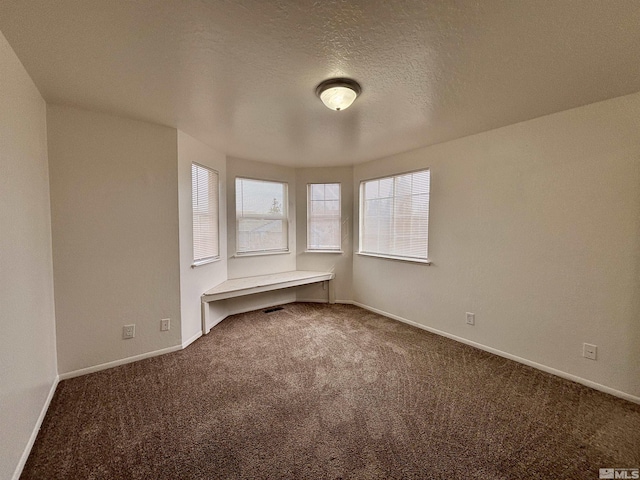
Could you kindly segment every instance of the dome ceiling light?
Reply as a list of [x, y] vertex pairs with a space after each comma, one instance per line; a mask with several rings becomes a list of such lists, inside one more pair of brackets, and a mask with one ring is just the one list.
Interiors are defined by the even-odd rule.
[[321, 100], [327, 108], [337, 111], [343, 110], [349, 107], [355, 100], [362, 90], [359, 84], [354, 80], [346, 78], [335, 78], [323, 81], [316, 87], [316, 94]]

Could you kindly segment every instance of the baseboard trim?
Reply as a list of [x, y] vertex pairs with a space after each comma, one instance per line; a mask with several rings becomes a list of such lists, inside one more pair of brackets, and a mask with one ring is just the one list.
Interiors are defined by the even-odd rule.
[[[322, 303], [326, 304], [328, 303], [327, 299], [296, 299], [295, 302], [304, 303]], [[336, 299], [334, 303], [337, 304], [353, 304], [353, 301], [349, 300], [338, 300]]]
[[182, 349], [184, 349], [194, 342], [199, 338], [202, 336], [202, 331], [199, 331], [191, 337], [182, 343]]
[[296, 299], [295, 302], [298, 303], [322, 303], [327, 304], [329, 300], [325, 299]]
[[386, 317], [399, 321], [430, 332], [488, 352], [517, 362], [574, 382], [640, 405], [640, 397], [632, 395], [592, 381], [556, 369], [494, 348], [430, 327], [418, 323], [376, 308], [352, 300], [351, 304]]
[[126, 364], [153, 357], [181, 350], [183, 348], [181, 343], [174, 346], [125, 358], [85, 368], [65, 373], [59, 375], [59, 380], [64, 380], [88, 374]]
[[59, 376], [56, 376], [51, 386], [48, 394], [27, 444], [12, 477], [12, 480], [18, 480], [21, 475], [23, 470], [34, 444], [55, 392], [60, 379]]

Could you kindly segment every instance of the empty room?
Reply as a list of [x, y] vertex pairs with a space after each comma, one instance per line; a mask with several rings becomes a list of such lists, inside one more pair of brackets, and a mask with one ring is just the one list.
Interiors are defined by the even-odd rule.
[[397, 0], [265, 1], [245, 0], [0, 0], [0, 479], [172, 479], [639, 479], [640, 469], [640, 2], [633, 0]]

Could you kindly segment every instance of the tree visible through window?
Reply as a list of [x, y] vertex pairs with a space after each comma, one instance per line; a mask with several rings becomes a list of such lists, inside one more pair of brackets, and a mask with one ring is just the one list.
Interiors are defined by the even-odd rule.
[[360, 252], [410, 259], [428, 260], [428, 234], [430, 183], [430, 170], [422, 170], [414, 172], [362, 182], [360, 189]]
[[236, 178], [236, 252], [240, 254], [247, 253], [288, 251], [287, 183], [242, 178]]
[[324, 251], [341, 251], [341, 199], [340, 184], [336, 183], [329, 183], [327, 184], [309, 184], [307, 187], [307, 250]]

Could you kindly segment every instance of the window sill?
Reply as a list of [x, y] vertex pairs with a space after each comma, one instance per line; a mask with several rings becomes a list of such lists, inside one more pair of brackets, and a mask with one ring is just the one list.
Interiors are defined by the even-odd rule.
[[216, 257], [214, 257], [206, 259], [195, 261], [192, 263], [191, 268], [195, 268], [204, 265], [211, 263], [217, 262], [221, 260], [220, 256]]
[[403, 257], [394, 256], [381, 254], [368, 253], [364, 252], [357, 252], [356, 251], [357, 255], [372, 257], [380, 258], [390, 260], [400, 261], [413, 263], [417, 263], [425, 265], [430, 265], [432, 264], [431, 260], [427, 259], [422, 259]]
[[340, 250], [305, 250], [304, 253], [313, 253], [332, 254], [344, 254], [344, 251]]
[[265, 251], [257, 252], [237, 253], [233, 255], [232, 254], [232, 258], [239, 258], [259, 256], [276, 255], [290, 254], [291, 253], [288, 249], [284, 251]]

